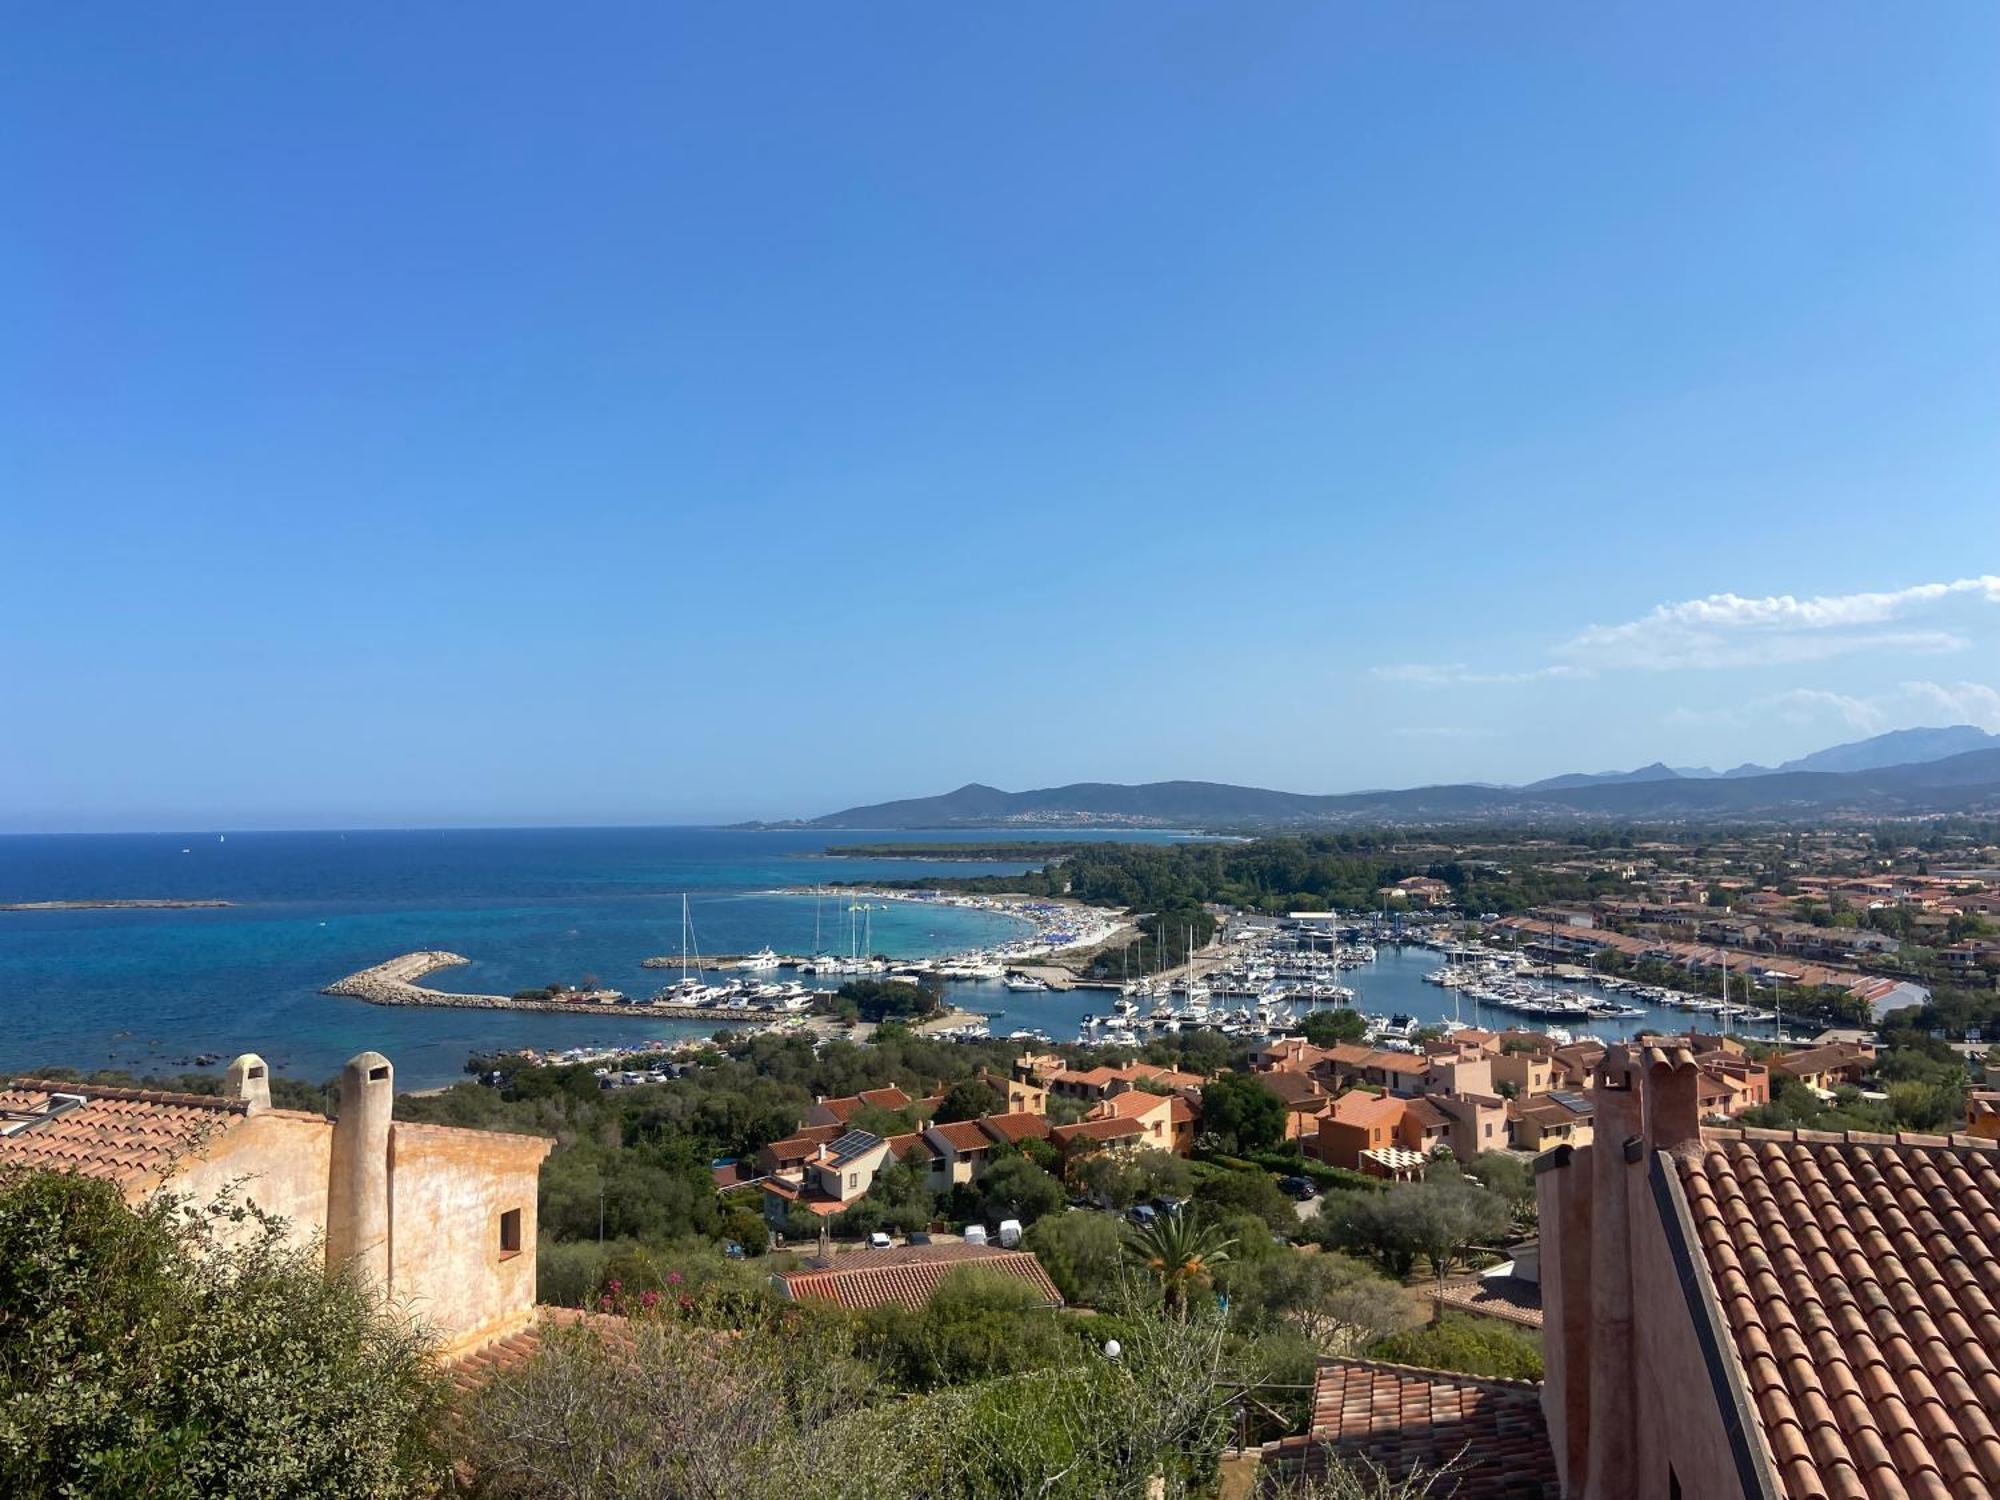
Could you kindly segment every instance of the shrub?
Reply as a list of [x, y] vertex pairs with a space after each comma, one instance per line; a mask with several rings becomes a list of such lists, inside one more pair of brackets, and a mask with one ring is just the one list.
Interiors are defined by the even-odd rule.
[[400, 1497], [438, 1494], [449, 1477], [431, 1437], [446, 1399], [423, 1335], [385, 1313], [372, 1292], [347, 1276], [327, 1273], [320, 1250], [288, 1240], [282, 1222], [225, 1198], [201, 1209], [165, 1194], [133, 1210], [109, 1182], [37, 1172], [0, 1181], [0, 1491], [11, 1495]]

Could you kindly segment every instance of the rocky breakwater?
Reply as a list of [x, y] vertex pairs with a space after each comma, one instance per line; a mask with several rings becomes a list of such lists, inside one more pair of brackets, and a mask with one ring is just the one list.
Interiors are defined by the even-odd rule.
[[466, 1008], [572, 1010], [576, 1008], [572, 1002], [546, 1001], [524, 1001], [496, 995], [457, 994], [422, 987], [417, 981], [441, 969], [469, 964], [470, 958], [441, 950], [406, 954], [341, 979], [323, 989], [322, 994], [360, 999], [372, 1004], [439, 1006]]

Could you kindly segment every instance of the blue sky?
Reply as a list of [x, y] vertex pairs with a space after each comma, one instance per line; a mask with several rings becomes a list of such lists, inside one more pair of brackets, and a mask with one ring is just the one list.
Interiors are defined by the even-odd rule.
[[1769, 761], [1900, 724], [2000, 721], [2000, 132], [2000, 11], [1988, 5], [1185, 6], [348, 7], [51, 7], [15, 18], [0, 69], [0, 705], [0, 828], [28, 829], [683, 820], [802, 814], [957, 785], [1198, 777], [1322, 791], [1671, 762]]

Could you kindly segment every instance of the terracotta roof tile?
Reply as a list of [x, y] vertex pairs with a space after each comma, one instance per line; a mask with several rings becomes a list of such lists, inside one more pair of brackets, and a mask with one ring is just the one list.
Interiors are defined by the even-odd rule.
[[1324, 1473], [1330, 1459], [1367, 1459], [1394, 1482], [1419, 1469], [1432, 1473], [1456, 1461], [1457, 1467], [1437, 1491], [1460, 1500], [1554, 1500], [1561, 1492], [1535, 1383], [1480, 1378], [1359, 1359], [1322, 1360], [1315, 1385], [1312, 1425], [1307, 1436], [1272, 1445], [1268, 1467], [1275, 1481], [1300, 1472]]
[[777, 1275], [784, 1292], [796, 1300], [821, 1299], [855, 1310], [896, 1304], [914, 1310], [926, 1305], [948, 1274], [967, 1265], [1017, 1278], [1038, 1292], [1049, 1306], [1061, 1306], [1062, 1297], [1031, 1252], [957, 1243], [844, 1253], [824, 1262], [816, 1260], [801, 1270]]
[[1045, 1115], [1023, 1112], [1010, 1114], [983, 1117], [978, 1123], [988, 1135], [1000, 1141], [1014, 1143], [1029, 1139], [1046, 1139], [1050, 1126]]
[[74, 1173], [127, 1183], [167, 1177], [178, 1161], [195, 1153], [216, 1134], [234, 1127], [246, 1117], [248, 1107], [237, 1099], [22, 1078], [0, 1090], [0, 1111], [41, 1115], [58, 1096], [83, 1097], [85, 1103], [38, 1120], [7, 1120], [8, 1133], [0, 1134], [0, 1164]]
[[1050, 1134], [1059, 1146], [1066, 1146], [1078, 1140], [1099, 1142], [1134, 1137], [1143, 1137], [1146, 1128], [1139, 1121], [1126, 1118], [1100, 1118], [1052, 1128]]
[[1845, 1138], [1830, 1133], [1712, 1132], [1678, 1163], [1692, 1221], [1784, 1497], [1967, 1496], [2000, 1491], [2000, 1378], [1989, 1350], [2000, 1341], [2000, 1247], [1980, 1222], [2000, 1209], [2000, 1161], [1989, 1148], [1931, 1137]]

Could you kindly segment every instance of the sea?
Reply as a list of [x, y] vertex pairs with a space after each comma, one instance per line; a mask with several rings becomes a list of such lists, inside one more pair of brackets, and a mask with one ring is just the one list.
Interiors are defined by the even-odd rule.
[[[708, 955], [753, 952], [849, 951], [849, 920], [866, 920], [872, 951], [912, 959], [996, 944], [1027, 930], [1018, 917], [920, 902], [877, 903], [861, 918], [839, 893], [811, 894], [819, 885], [1025, 871], [1041, 861], [937, 861], [828, 855], [844, 846], [932, 840], [1024, 842], [1020, 830], [920, 832], [622, 828], [0, 836], [0, 903], [129, 899], [229, 901], [228, 907], [0, 912], [0, 1071], [16, 1073], [52, 1066], [164, 1074], [195, 1070], [197, 1057], [256, 1051], [288, 1076], [318, 1082], [363, 1049], [389, 1056], [402, 1089], [442, 1086], [461, 1078], [470, 1055], [514, 1048], [625, 1046], [709, 1033], [716, 1023], [632, 1016], [385, 1007], [319, 993], [331, 981], [411, 950], [448, 949], [473, 960], [423, 981], [436, 989], [495, 994], [590, 979], [641, 997], [675, 976], [641, 968], [644, 957], [680, 954], [684, 895], [699, 948]], [[1367, 1011], [1505, 1025], [1421, 978], [1439, 962], [1430, 950], [1384, 946], [1376, 963], [1343, 976]], [[953, 1003], [988, 1016], [994, 1035], [1029, 1027], [1069, 1040], [1087, 1013], [1110, 1007], [1105, 991], [1019, 992], [988, 981], [951, 986]], [[1688, 1024], [1685, 1015], [1660, 1011], [1631, 1021], [1590, 1023], [1598, 1036]], [[1050, 833], [1049, 838], [1171, 841], [1187, 834], [1111, 831]]]

